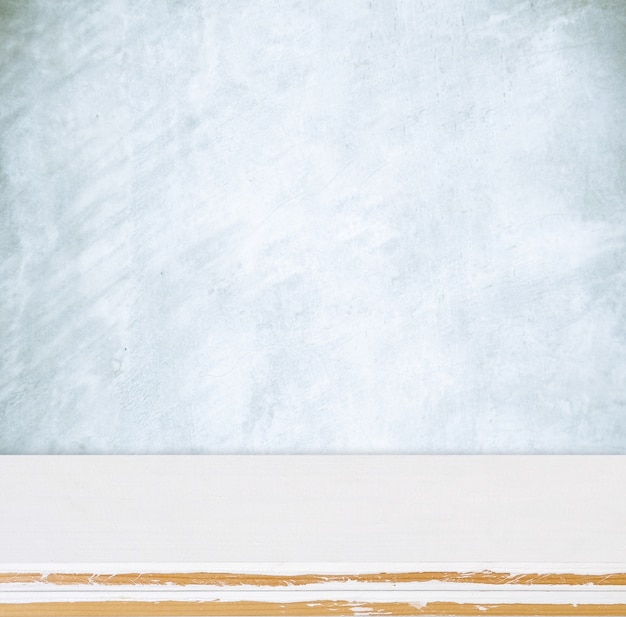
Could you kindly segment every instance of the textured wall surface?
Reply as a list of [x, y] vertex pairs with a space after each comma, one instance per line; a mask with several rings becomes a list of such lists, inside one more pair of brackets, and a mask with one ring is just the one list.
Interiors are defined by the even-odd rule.
[[0, 452], [9, 453], [368, 453], [626, 452], [626, 4], [621, 0], [396, 0], [191, 0], [0, 0]]

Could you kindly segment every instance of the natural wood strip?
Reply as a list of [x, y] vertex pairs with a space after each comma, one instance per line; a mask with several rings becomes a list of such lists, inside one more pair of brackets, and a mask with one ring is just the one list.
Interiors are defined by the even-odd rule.
[[259, 602], [195, 602], [181, 601], [143, 602], [110, 601], [106, 602], [64, 602], [9, 604], [0, 604], [0, 617], [163, 617], [167, 616], [240, 617], [264, 616], [307, 617], [385, 615], [393, 616], [426, 615], [441, 617], [472, 617], [483, 616], [514, 617], [543, 616], [586, 617], [624, 617], [626, 613], [626, 604], [605, 605], [601, 604], [572, 605], [556, 604], [464, 604], [448, 602], [432, 602], [420, 607], [405, 603], [371, 603], [339, 601], [281, 603]]
[[477, 572], [434, 572], [375, 573], [365, 574], [307, 574], [285, 575], [195, 572], [187, 573], [121, 573], [115, 574], [59, 573], [45, 574], [36, 572], [24, 573], [0, 573], [0, 584], [33, 583], [44, 583], [67, 586], [72, 585], [169, 585], [186, 586], [191, 585], [276, 587], [334, 583], [412, 583], [435, 582], [501, 585], [601, 585], [626, 586], [626, 573], [590, 574], [555, 573], [533, 573], [515, 574], [504, 572], [485, 571]]

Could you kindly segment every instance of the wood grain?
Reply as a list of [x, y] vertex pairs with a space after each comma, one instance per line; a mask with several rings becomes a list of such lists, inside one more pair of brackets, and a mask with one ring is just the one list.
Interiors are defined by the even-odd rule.
[[105, 602], [55, 602], [0, 605], [0, 617], [163, 617], [167, 616], [242, 617], [264, 616], [307, 617], [385, 615], [393, 616], [428, 615], [435, 617], [468, 617], [481, 616], [504, 617], [542, 617], [546, 616], [583, 617], [624, 617], [626, 613], [626, 604], [566, 604], [478, 604], [443, 602], [433, 602], [420, 606], [404, 603], [365, 603], [341, 601], [278, 603], [264, 602], [197, 602], [179, 601], [145, 602], [109, 601]]
[[437, 582], [498, 585], [577, 585], [626, 586], [626, 573], [586, 574], [564, 573], [524, 573], [518, 574], [485, 570], [480, 572], [462, 572], [446, 571], [350, 574], [298, 574], [290, 575], [195, 572], [181, 573], [64, 573], [16, 572], [0, 573], [0, 584], [41, 583], [56, 585], [103, 585], [107, 586], [152, 585], [167, 585], [186, 586], [190, 585], [229, 586], [285, 587], [318, 584], [347, 583], [386, 583], [391, 584]]

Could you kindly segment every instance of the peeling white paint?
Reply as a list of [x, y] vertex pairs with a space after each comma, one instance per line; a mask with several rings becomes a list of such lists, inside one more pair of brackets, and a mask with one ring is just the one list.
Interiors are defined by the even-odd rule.
[[380, 591], [364, 588], [350, 591], [332, 590], [312, 592], [291, 590], [271, 591], [266, 590], [217, 592], [213, 590], [193, 589], [169, 590], [140, 588], [131, 590], [113, 589], [64, 589], [60, 591], [31, 590], [27, 591], [0, 591], [0, 606], [4, 603], [53, 602], [99, 602], [120, 600], [161, 602], [171, 600], [201, 602], [226, 602], [247, 601], [277, 603], [306, 602], [313, 604], [331, 601], [342, 601], [362, 604], [371, 603], [397, 602], [413, 604], [417, 607], [433, 602], [439, 602], [499, 604], [515, 603], [540, 604], [572, 604], [574, 599], [577, 604], [622, 604], [626, 602], [626, 590], [582, 592], [571, 588], [563, 589], [556, 586], [540, 591], [528, 589], [512, 589], [497, 591], [435, 591], [411, 592], [395, 590]]

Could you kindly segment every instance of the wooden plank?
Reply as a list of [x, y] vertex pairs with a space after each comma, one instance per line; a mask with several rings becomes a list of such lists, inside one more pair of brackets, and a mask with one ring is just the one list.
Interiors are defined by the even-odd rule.
[[626, 616], [626, 457], [548, 457], [384, 456], [0, 457], [0, 616], [117, 615], [304, 615], [588, 615]]
[[546, 616], [587, 617], [623, 617], [626, 613], [626, 604], [612, 605], [598, 605], [510, 604], [504, 605], [462, 604], [438, 602], [419, 607], [403, 603], [386, 603], [382, 604], [366, 603], [331, 602], [310, 604], [296, 602], [288, 604], [235, 602], [231, 603], [207, 603], [170, 601], [157, 603], [145, 602], [83, 602], [70, 603], [66, 602], [0, 605], [0, 617], [171, 617], [175, 616], [234, 617], [278, 616], [293, 617], [315, 617], [364, 615], [462, 617], [494, 616], [501, 617], [542, 617]]
[[554, 572], [505, 572], [485, 570], [459, 572], [449, 571], [349, 573], [341, 574], [321, 573], [299, 574], [279, 574], [212, 572], [139, 572], [107, 573], [85, 572], [0, 572], [0, 585], [38, 583], [59, 586], [90, 585], [115, 586], [135, 585], [146, 586], [171, 585], [181, 587], [193, 585], [229, 587], [253, 586], [259, 588], [292, 587], [316, 585], [374, 583], [392, 585], [412, 583], [455, 583], [485, 585], [509, 585], [626, 586], [626, 572], [588, 573]]
[[0, 457], [0, 542], [3, 563], [226, 563], [230, 562], [321, 563], [336, 562], [507, 563], [620, 563], [626, 554], [626, 457], [612, 456], [345, 456], [168, 456]]

